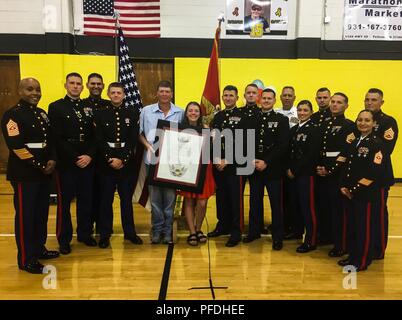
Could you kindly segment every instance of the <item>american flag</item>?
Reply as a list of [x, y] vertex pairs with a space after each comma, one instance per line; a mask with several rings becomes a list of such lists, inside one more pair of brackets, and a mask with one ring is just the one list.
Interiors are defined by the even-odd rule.
[[[126, 97], [125, 100], [125, 106], [134, 108], [139, 114], [143, 107], [140, 93], [135, 73], [129, 55], [129, 49], [125, 41], [122, 29], [118, 28], [118, 38], [119, 74], [119, 81], [123, 84]], [[143, 155], [144, 149], [142, 143], [137, 143], [135, 158], [135, 170], [134, 174], [135, 178], [135, 189], [133, 199], [133, 201], [138, 203], [149, 210], [150, 210], [148, 191], [148, 187], [146, 181], [146, 172], [145, 165], [143, 161]]]
[[119, 81], [123, 84], [126, 97], [125, 102], [126, 106], [135, 108], [140, 112], [143, 106], [137, 82], [135, 73], [132, 65], [130, 61], [129, 53], [129, 49], [127, 45], [121, 27], [118, 30], [119, 53], [118, 51], [119, 61]]
[[84, 14], [84, 34], [91, 35], [114, 36], [116, 31], [115, 22], [115, 17], [114, 12], [117, 11], [120, 25], [125, 33], [126, 37], [134, 37], [141, 38], [160, 37], [160, 0], [83, 0]]

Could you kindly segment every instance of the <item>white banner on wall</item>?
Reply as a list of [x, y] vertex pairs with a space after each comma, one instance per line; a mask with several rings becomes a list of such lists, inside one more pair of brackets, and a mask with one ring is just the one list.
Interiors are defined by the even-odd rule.
[[250, 0], [226, 0], [226, 35], [235, 37], [240, 35], [244, 36], [245, 35], [255, 38], [260, 38], [275, 35], [287, 35], [288, 29], [288, 0], [269, 0], [264, 1]]
[[344, 30], [343, 35], [343, 40], [379, 40], [402, 41], [402, 0], [345, 0]]

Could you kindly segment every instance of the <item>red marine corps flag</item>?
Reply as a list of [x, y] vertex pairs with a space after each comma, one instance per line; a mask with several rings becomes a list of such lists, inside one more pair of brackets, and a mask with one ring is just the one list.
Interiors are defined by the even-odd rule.
[[219, 74], [219, 67], [218, 63], [219, 59], [219, 52], [220, 30], [221, 21], [220, 19], [218, 28], [216, 30], [214, 42], [212, 49], [206, 81], [204, 89], [201, 100], [201, 110], [203, 115], [206, 116], [206, 122], [209, 123], [213, 116], [214, 111], [216, 106], [220, 104], [220, 97]]

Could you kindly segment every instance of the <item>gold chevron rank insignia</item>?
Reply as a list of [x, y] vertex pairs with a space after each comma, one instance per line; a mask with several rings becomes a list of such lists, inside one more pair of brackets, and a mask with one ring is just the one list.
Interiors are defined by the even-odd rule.
[[379, 151], [375, 154], [374, 159], [374, 163], [377, 164], [381, 164], [382, 162], [383, 156], [381, 152], [382, 151]]
[[21, 148], [23, 149], [13, 149], [13, 152], [22, 160], [24, 160], [32, 158], [34, 156], [25, 148]]
[[346, 139], [347, 143], [349, 143], [349, 144], [353, 142], [356, 138], [353, 132], [349, 134]]
[[384, 139], [389, 140], [393, 140], [394, 138], [395, 133], [394, 132], [392, 128], [392, 127], [390, 128], [384, 132]]
[[19, 135], [19, 131], [18, 124], [11, 119], [10, 119], [6, 125], [8, 136], [11, 137]]
[[370, 186], [373, 182], [373, 180], [365, 179], [367, 178], [363, 178], [359, 180], [358, 183], [365, 186]]

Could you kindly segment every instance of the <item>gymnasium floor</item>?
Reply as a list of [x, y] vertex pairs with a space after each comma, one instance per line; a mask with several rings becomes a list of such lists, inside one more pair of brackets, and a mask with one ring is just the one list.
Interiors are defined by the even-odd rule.
[[[136, 246], [123, 240], [119, 215], [115, 215], [114, 235], [111, 241], [112, 249], [89, 248], [73, 239], [71, 254], [47, 262], [54, 266], [50, 275], [33, 275], [19, 270], [16, 265], [16, 248], [14, 236], [14, 210], [12, 206], [12, 190], [2, 174], [0, 180], [0, 299], [145, 299], [154, 300], [165, 295], [168, 300], [206, 300], [211, 299], [211, 292], [207, 290], [188, 290], [192, 287], [208, 286], [208, 248], [206, 244], [191, 248], [186, 242], [187, 231], [179, 229], [179, 241], [174, 245], [169, 275], [165, 274], [165, 282], [162, 281], [168, 249], [168, 245], [151, 245], [149, 240], [150, 214], [135, 204], [135, 219], [138, 232], [144, 240], [144, 245]], [[271, 251], [270, 235], [249, 244], [242, 244], [233, 248], [225, 248], [226, 237], [210, 240], [210, 252], [212, 277], [214, 286], [227, 286], [227, 289], [216, 289], [216, 299], [233, 299], [238, 300], [259, 299], [402, 299], [402, 183], [391, 188], [389, 202], [390, 226], [388, 248], [385, 260], [374, 262], [367, 271], [358, 273], [355, 282], [336, 264], [337, 258], [328, 258], [327, 253], [330, 247], [321, 247], [317, 250], [307, 254], [296, 254], [295, 250], [298, 245], [297, 241], [286, 241], [282, 251]], [[57, 249], [57, 242], [55, 236], [55, 206], [50, 207], [48, 249]], [[211, 230], [215, 225], [215, 199], [211, 198], [208, 207], [208, 219]], [[269, 220], [269, 212], [264, 216], [267, 224]], [[345, 289], [345, 284], [356, 288]], [[205, 222], [204, 231], [208, 231]], [[249, 201], [246, 195], [245, 204]], [[119, 201], [115, 201], [116, 209]]]

